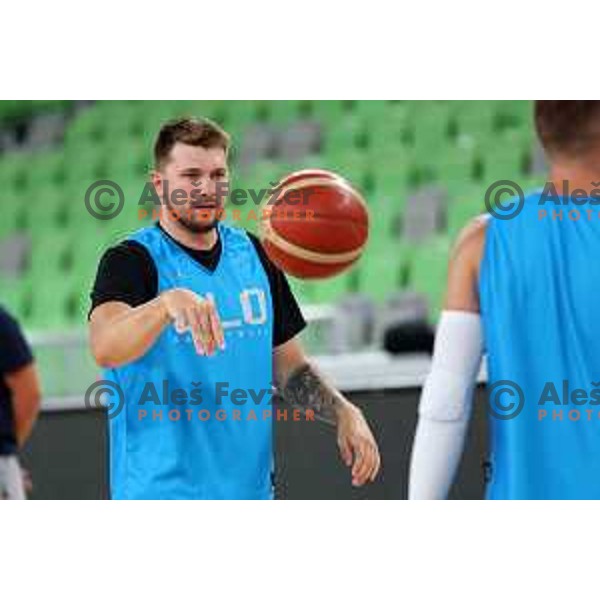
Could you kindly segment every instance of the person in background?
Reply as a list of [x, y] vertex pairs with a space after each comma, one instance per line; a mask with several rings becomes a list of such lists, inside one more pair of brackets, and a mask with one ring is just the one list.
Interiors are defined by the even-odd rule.
[[600, 425], [595, 394], [598, 378], [597, 354], [600, 325], [597, 315], [600, 275], [594, 262], [600, 251], [600, 220], [597, 213], [600, 154], [600, 101], [536, 101], [534, 117], [538, 136], [551, 168], [545, 189], [510, 199], [503, 209], [519, 208], [511, 215], [494, 218], [490, 215], [475, 218], [462, 232], [450, 259], [446, 300], [436, 334], [432, 368], [423, 389], [410, 469], [409, 499], [446, 499], [459, 465], [473, 407], [473, 392], [483, 355], [487, 354], [489, 433], [488, 457], [485, 474], [487, 499], [600, 499]]
[[18, 461], [18, 452], [29, 438], [39, 413], [41, 393], [39, 379], [32, 352], [17, 322], [7, 311], [0, 307], [0, 499], [25, 499], [25, 489], [26, 483]]

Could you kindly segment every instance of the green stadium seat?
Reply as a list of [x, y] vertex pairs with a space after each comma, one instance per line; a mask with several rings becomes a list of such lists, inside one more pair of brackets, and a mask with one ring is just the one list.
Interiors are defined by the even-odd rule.
[[531, 101], [501, 101], [496, 104], [496, 122], [499, 129], [523, 128], [528, 129], [532, 129], [533, 106]]
[[372, 163], [369, 168], [370, 175], [373, 179], [373, 186], [377, 193], [385, 195], [395, 199], [400, 192], [411, 186], [415, 178], [415, 165], [411, 158], [406, 155], [400, 155], [392, 155]]
[[357, 115], [370, 126], [372, 123], [374, 124], [386, 119], [389, 102], [386, 101], [359, 100], [353, 103], [353, 113]]
[[260, 101], [243, 101], [238, 100], [226, 102], [223, 108], [223, 114], [220, 122], [218, 116], [215, 120], [231, 134], [235, 143], [239, 144], [239, 137], [249, 124], [266, 120], [266, 114], [265, 103]]
[[369, 245], [382, 251], [390, 245], [400, 240], [400, 226], [406, 198], [401, 192], [396, 196], [390, 196], [384, 195], [376, 197], [374, 202], [369, 205], [369, 222], [370, 226], [369, 241]]
[[0, 199], [2, 203], [2, 217], [0, 220], [0, 239], [17, 231], [21, 222], [25, 204], [23, 197], [6, 193], [2, 189]]
[[23, 277], [0, 277], [0, 305], [4, 306], [11, 314], [21, 322], [27, 318], [28, 312], [28, 307], [30, 292], [30, 281]]
[[456, 239], [461, 230], [473, 220], [476, 216], [485, 214], [486, 212], [484, 201], [485, 190], [482, 190], [478, 195], [468, 196], [456, 201], [451, 201], [448, 206], [448, 214], [447, 233], [452, 239]]
[[437, 160], [429, 164], [434, 175], [437, 184], [446, 188], [451, 196], [472, 185], [476, 159], [476, 155], [472, 148], [462, 148], [458, 146], [447, 146], [443, 155], [439, 156]]
[[4, 121], [8, 121], [21, 114], [26, 110], [26, 106], [31, 104], [31, 101], [23, 101], [5, 100], [0, 103], [0, 120]]
[[73, 101], [61, 101], [40, 100], [30, 101], [20, 100], [16, 101], [12, 100], [3, 100], [0, 104], [0, 121], [5, 122], [13, 122], [18, 120], [22, 120], [33, 115], [50, 112], [65, 111]]
[[397, 132], [392, 136], [388, 130], [385, 135], [377, 136], [369, 129], [370, 140], [365, 152], [365, 158], [371, 168], [376, 168], [381, 164], [388, 164], [393, 163], [397, 165], [402, 164], [411, 164], [414, 160], [414, 151], [402, 141], [401, 132]]
[[437, 321], [443, 303], [447, 280], [447, 271], [450, 247], [450, 239], [445, 237], [429, 239], [425, 244], [414, 247], [411, 253], [411, 262], [409, 274], [409, 287], [427, 297], [429, 308], [429, 317], [432, 322]]
[[89, 144], [74, 148], [68, 148], [65, 155], [66, 169], [66, 176], [65, 187], [78, 191], [83, 199], [85, 191], [95, 181], [107, 178], [107, 172], [106, 157], [99, 150], [99, 144]]
[[69, 315], [69, 305], [72, 295], [72, 291], [69, 285], [65, 283], [65, 277], [53, 272], [45, 277], [43, 285], [36, 285], [32, 286], [31, 300], [31, 314], [29, 320], [29, 325], [35, 329], [66, 329], [71, 325]]
[[152, 159], [150, 149], [144, 146], [139, 138], [135, 137], [128, 137], [122, 139], [120, 143], [113, 146], [102, 147], [103, 161], [106, 165], [106, 174], [108, 179], [118, 182], [121, 186], [127, 180], [134, 178], [143, 178], [150, 172], [152, 164]]
[[[65, 367], [61, 352], [57, 351], [55, 346], [38, 342], [35, 346], [35, 350], [36, 366], [40, 374], [40, 378], [43, 383], [44, 396], [48, 397], [54, 397], [67, 395], [70, 377], [65, 377]], [[29, 328], [33, 328], [39, 334], [39, 330], [48, 328], [48, 326], [29, 320], [28, 323]]]
[[375, 166], [379, 162], [401, 161], [406, 162], [410, 162], [413, 158], [414, 153], [407, 141], [407, 131], [411, 126], [408, 119], [395, 121], [393, 117], [387, 122], [385, 126], [380, 122], [375, 122], [367, 127], [367, 139], [366, 156], [371, 166]]
[[3, 156], [0, 162], [0, 184], [2, 193], [19, 192], [26, 189], [29, 154], [21, 153], [15, 153], [7, 156]]
[[453, 103], [451, 109], [456, 122], [457, 131], [460, 136], [468, 136], [476, 140], [480, 140], [488, 137], [492, 137], [495, 131], [496, 119], [498, 108], [495, 102], [487, 101], [458, 101]]
[[31, 235], [31, 254], [29, 266], [28, 275], [33, 277], [39, 281], [57, 278], [60, 285], [61, 277], [66, 273], [67, 255], [72, 243], [70, 236], [66, 235], [63, 229], [53, 229], [48, 227], [36, 230], [35, 235]]
[[91, 300], [90, 296], [93, 288], [96, 272], [91, 272], [82, 279], [77, 276], [79, 274], [74, 274], [73, 279], [73, 287], [74, 291], [72, 300], [73, 302], [73, 311], [71, 318], [76, 321], [79, 327], [86, 324], [88, 320], [88, 315], [91, 308]]
[[389, 156], [390, 153], [394, 154], [402, 150], [406, 146], [407, 134], [413, 127], [410, 105], [408, 102], [389, 102], [385, 104], [384, 111], [381, 119], [369, 120], [367, 129], [369, 153], [375, 156]]
[[520, 135], [512, 131], [513, 135], [497, 136], [497, 140], [489, 147], [481, 157], [482, 169], [482, 179], [488, 185], [498, 180], [518, 180], [526, 174], [527, 158], [529, 149], [528, 145]]
[[302, 100], [281, 100], [268, 103], [268, 120], [277, 125], [283, 126], [288, 125], [293, 122], [305, 118], [310, 112], [312, 107], [310, 102]]
[[323, 156], [323, 167], [331, 170], [339, 174], [347, 179], [361, 191], [369, 174], [370, 170], [365, 151], [354, 148], [348, 148], [344, 147], [331, 151]]
[[104, 116], [104, 130], [106, 134], [106, 141], [110, 142], [116, 138], [121, 138], [138, 137], [142, 135], [145, 129], [145, 115], [140, 109], [138, 102], [107, 102], [102, 105]]
[[115, 232], [110, 227], [106, 228], [96, 225], [93, 230], [81, 231], [75, 239], [70, 252], [71, 274], [75, 281], [93, 281], [101, 257], [108, 248], [122, 239], [116, 239]]
[[323, 151], [326, 155], [334, 155], [340, 152], [349, 151], [359, 148], [365, 148], [367, 144], [367, 127], [363, 118], [355, 114], [351, 114], [346, 116], [328, 130], [324, 138]]
[[43, 236], [47, 231], [67, 226], [68, 208], [63, 189], [56, 187], [47, 186], [45, 187], [41, 186], [30, 192], [23, 204], [22, 210], [24, 215], [23, 222], [25, 228], [35, 236], [39, 235]]
[[329, 128], [333, 125], [339, 123], [342, 118], [348, 114], [348, 107], [346, 101], [338, 100], [323, 100], [319, 101], [314, 101], [312, 108], [312, 116], [325, 126]]
[[64, 154], [60, 151], [48, 152], [32, 154], [27, 161], [27, 165], [25, 177], [25, 184], [29, 192], [35, 191], [43, 189], [47, 186], [52, 187], [60, 186], [64, 183], [66, 176], [66, 166]]
[[311, 282], [294, 277], [288, 275], [288, 280], [291, 289], [298, 303], [302, 306], [311, 305], [316, 303], [314, 293], [314, 286]]
[[292, 162], [288, 162], [284, 164], [281, 164], [281, 172], [282, 176], [299, 170], [310, 169], [321, 169], [325, 167], [326, 161], [324, 157], [320, 154], [313, 154], [311, 155], [307, 155]]
[[451, 112], [446, 102], [417, 103], [412, 106], [411, 115], [415, 124], [414, 131], [413, 149], [417, 162], [427, 162], [433, 156], [439, 156], [443, 154], [450, 141], [449, 135], [450, 131]]
[[97, 143], [107, 138], [106, 117], [106, 110], [102, 103], [98, 103], [79, 113], [76, 117], [70, 124], [65, 133], [65, 147], [69, 149]]
[[376, 245], [370, 242], [365, 253], [358, 263], [359, 271], [359, 289], [361, 293], [375, 301], [381, 303], [392, 293], [402, 287], [403, 274], [409, 256], [406, 245], [399, 240], [395, 243], [388, 242], [384, 247]]
[[330, 278], [317, 280], [311, 280], [309, 284], [311, 288], [311, 295], [316, 304], [333, 304], [343, 296], [353, 290], [353, 274], [349, 271], [343, 273]]

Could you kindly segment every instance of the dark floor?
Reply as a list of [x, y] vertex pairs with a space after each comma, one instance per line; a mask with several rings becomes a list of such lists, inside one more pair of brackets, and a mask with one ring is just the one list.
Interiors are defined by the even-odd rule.
[[[418, 389], [350, 394], [349, 398], [362, 408], [372, 427], [378, 441], [382, 457], [382, 470], [377, 482], [356, 490], [351, 486], [348, 471], [339, 458], [334, 429], [320, 422], [279, 422], [276, 426], [276, 496], [281, 499], [402, 499], [406, 497], [409, 460], [416, 421]], [[31, 471], [34, 483], [33, 499], [98, 499], [107, 497], [106, 427], [104, 414], [99, 411], [44, 412], [22, 460]], [[486, 440], [485, 413], [482, 402], [478, 402], [459, 476], [452, 492], [452, 498], [475, 499], [483, 497], [482, 465]]]

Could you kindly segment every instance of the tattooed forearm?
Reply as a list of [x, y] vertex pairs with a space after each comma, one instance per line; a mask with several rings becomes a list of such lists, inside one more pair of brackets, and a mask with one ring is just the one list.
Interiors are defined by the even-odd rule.
[[287, 403], [299, 406], [306, 410], [311, 409], [317, 418], [333, 423], [337, 423], [337, 411], [344, 402], [340, 394], [326, 382], [310, 364], [304, 364], [294, 371], [289, 377], [282, 391], [283, 398]]

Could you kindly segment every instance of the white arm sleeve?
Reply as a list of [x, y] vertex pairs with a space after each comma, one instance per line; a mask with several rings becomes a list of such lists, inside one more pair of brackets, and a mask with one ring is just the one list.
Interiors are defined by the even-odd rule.
[[431, 370], [422, 391], [419, 407], [419, 418], [412, 452], [409, 481], [409, 499], [445, 499], [455, 476], [462, 452], [472, 407], [473, 390], [480, 367], [483, 350], [482, 328], [479, 314], [459, 311], [443, 311], [437, 329]]

